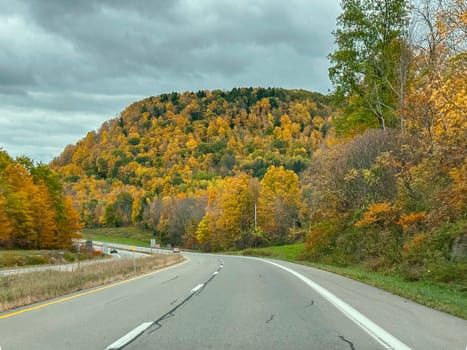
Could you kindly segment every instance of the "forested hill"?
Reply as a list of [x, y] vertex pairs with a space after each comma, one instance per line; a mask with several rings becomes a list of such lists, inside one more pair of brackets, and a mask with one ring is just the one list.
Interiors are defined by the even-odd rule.
[[209, 180], [216, 176], [235, 175], [240, 169], [261, 178], [270, 165], [281, 165], [298, 173], [305, 169], [312, 153], [326, 133], [328, 116], [331, 112], [327, 96], [302, 90], [287, 90], [275, 88], [237, 88], [230, 91], [205, 91], [165, 94], [133, 103], [116, 118], [104, 123], [97, 132], [91, 132], [74, 146], [68, 146], [61, 155], [52, 162], [53, 167], [67, 176], [66, 181], [74, 182], [90, 176], [100, 179], [117, 179], [126, 184], [135, 185], [153, 193], [162, 195], [197, 187], [196, 180]]
[[[288, 90], [276, 88], [237, 88], [230, 91], [219, 90], [164, 94], [133, 103], [116, 118], [105, 122], [98, 131], [93, 131], [75, 145], [69, 145], [50, 165], [63, 176], [67, 193], [72, 195], [83, 219], [88, 227], [105, 225], [110, 226], [141, 225], [166, 236], [169, 243], [180, 244], [187, 240], [188, 232], [196, 242], [202, 235], [197, 228], [205, 214], [214, 189], [219, 190], [226, 182], [244, 177], [252, 190], [248, 191], [254, 198], [244, 206], [250, 217], [231, 224], [237, 233], [251, 231], [253, 227], [253, 206], [259, 195], [259, 183], [269, 169], [276, 169], [276, 181], [282, 176], [293, 178], [296, 191], [288, 221], [269, 229], [274, 242], [283, 242], [291, 227], [300, 226], [299, 217], [301, 203], [297, 176], [309, 166], [312, 155], [326, 135], [333, 110], [328, 96], [302, 90]], [[230, 237], [228, 242], [241, 246], [237, 239]], [[277, 195], [269, 199], [277, 201]], [[190, 215], [180, 211], [189, 210]], [[217, 241], [218, 248], [223, 246]]]

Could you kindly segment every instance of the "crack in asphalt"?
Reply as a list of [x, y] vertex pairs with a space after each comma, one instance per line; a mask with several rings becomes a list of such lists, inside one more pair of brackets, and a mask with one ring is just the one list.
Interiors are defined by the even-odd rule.
[[270, 318], [264, 323], [268, 324], [269, 323], [274, 319], [275, 315], [276, 314], [271, 314]]
[[[197, 292], [191, 293], [171, 309], [163, 315], [153, 322], [153, 323], [147, 330], [148, 334], [151, 334], [159, 330], [162, 326], [161, 322], [175, 316], [175, 312], [182, 306], [195, 296], [199, 295], [206, 287], [218, 274], [213, 273], [203, 284], [203, 285]], [[220, 259], [219, 261], [221, 264], [215, 272], [219, 273], [224, 263]], [[174, 303], [179, 299], [175, 299], [170, 305], [176, 304]]]
[[179, 277], [177, 274], [176, 276], [168, 280], [161, 282], [161, 284], [164, 284], [172, 281], [178, 278]]
[[352, 349], [350, 350], [355, 350], [354, 344], [349, 340], [347, 339], [343, 336], [339, 335], [338, 338], [339, 338], [343, 341], [349, 344], [350, 348]]
[[[145, 329], [145, 330], [123, 346], [119, 349], [123, 349], [132, 343], [138, 338], [142, 335], [146, 333], [151, 334], [162, 328], [161, 322], [175, 316], [175, 312], [192, 298], [200, 294], [210, 282], [214, 279], [224, 266], [224, 263], [222, 259], [217, 259], [219, 263], [217, 270], [203, 283], [201, 288], [195, 292], [192, 290], [189, 295], [167, 312], [157, 319], [151, 323], [149, 327]], [[180, 276], [175, 276], [175, 277], [166, 281], [161, 283], [166, 283], [172, 281]], [[176, 299], [169, 304], [174, 305], [179, 299]]]

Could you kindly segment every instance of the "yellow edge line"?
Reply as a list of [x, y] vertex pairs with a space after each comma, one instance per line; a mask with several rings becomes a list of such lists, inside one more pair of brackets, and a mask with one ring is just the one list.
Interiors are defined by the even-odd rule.
[[127, 279], [104, 286], [76, 294], [66, 297], [61, 298], [53, 301], [40, 304], [35, 306], [29, 307], [2, 315], [0, 315], [0, 319], [4, 319], [24, 313], [32, 311], [73, 299], [83, 296], [91, 294], [113, 287], [134, 281], [161, 271], [167, 268], [175, 267], [188, 261], [189, 260], [186, 256], [185, 259], [180, 263], [174, 264], [143, 275], [138, 276]]

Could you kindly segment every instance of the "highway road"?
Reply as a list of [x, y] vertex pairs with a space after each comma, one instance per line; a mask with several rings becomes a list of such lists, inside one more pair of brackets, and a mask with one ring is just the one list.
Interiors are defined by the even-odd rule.
[[134, 279], [0, 314], [0, 350], [31, 349], [39, 350], [52, 349], [124, 349], [128, 350], [145, 349], [340, 349], [346, 350], [381, 349], [450, 349], [466, 350], [467, 341], [467, 321], [422, 306], [372, 287], [323, 271], [287, 262], [242, 257], [185, 253], [186, 262]]

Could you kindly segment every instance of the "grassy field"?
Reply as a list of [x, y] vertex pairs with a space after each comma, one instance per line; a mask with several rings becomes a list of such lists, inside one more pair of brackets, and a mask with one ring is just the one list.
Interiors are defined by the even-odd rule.
[[300, 260], [300, 255], [304, 248], [304, 244], [289, 245], [245, 250], [239, 253], [245, 255], [267, 257], [295, 262], [339, 274], [388, 291], [419, 303], [451, 314], [462, 318], [467, 319], [467, 286], [458, 284], [447, 284], [424, 281], [405, 281], [402, 277], [395, 275], [386, 275], [381, 273], [370, 271], [361, 266], [354, 266], [342, 267], [315, 263]]
[[[36, 272], [4, 276], [0, 275], [0, 312], [67, 294], [115, 281], [124, 279], [135, 275], [133, 260], [117, 260], [107, 263], [100, 263], [84, 266], [71, 272], [51, 270]], [[136, 264], [136, 275], [146, 273], [160, 268], [174, 264], [184, 259], [180, 254], [156, 254], [145, 258], [137, 259]]]
[[[76, 253], [68, 251], [52, 250], [0, 250], [0, 268], [22, 267], [49, 264], [61, 264], [76, 261]], [[85, 260], [99, 258], [103, 258], [92, 254], [80, 253], [80, 260]]]
[[143, 230], [135, 227], [119, 227], [117, 228], [103, 228], [85, 229], [81, 231], [83, 238], [87, 239], [91, 239], [97, 241], [104, 241], [109, 243], [113, 243], [130, 245], [134, 245], [146, 247], [150, 247], [150, 239], [154, 238], [152, 232], [147, 230]]

